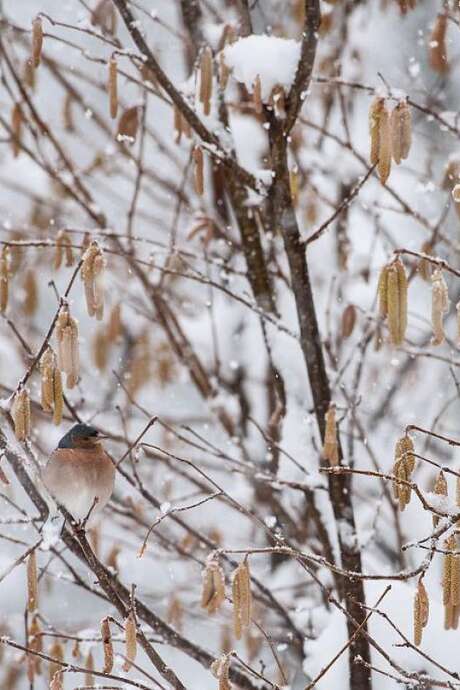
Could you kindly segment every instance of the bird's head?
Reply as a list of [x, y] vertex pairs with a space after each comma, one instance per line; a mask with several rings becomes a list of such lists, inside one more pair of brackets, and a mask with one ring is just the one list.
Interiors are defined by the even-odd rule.
[[69, 430], [61, 439], [58, 445], [59, 448], [93, 448], [98, 445], [101, 440], [105, 437], [95, 428], [89, 425], [78, 423]]

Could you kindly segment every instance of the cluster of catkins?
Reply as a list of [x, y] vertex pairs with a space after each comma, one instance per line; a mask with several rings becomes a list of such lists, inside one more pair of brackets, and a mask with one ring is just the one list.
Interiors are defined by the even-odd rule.
[[[26, 567], [27, 604], [28, 618], [31, 622], [28, 628], [28, 647], [37, 654], [28, 654], [26, 658], [28, 679], [32, 686], [36, 676], [42, 675], [43, 671], [40, 656], [45, 650], [43, 633], [39, 611], [39, 584], [36, 552], [34, 549], [27, 558]], [[124, 632], [124, 658], [123, 671], [128, 672], [134, 664], [137, 654], [137, 622], [134, 610], [130, 608], [126, 613], [123, 626]], [[46, 651], [53, 660], [48, 666], [49, 686], [50, 690], [63, 690], [63, 671], [66, 665], [65, 660], [65, 650], [61, 641], [57, 637], [50, 648]], [[110, 619], [106, 617], [100, 623], [100, 635], [103, 648], [103, 662], [102, 673], [107, 674], [112, 673], [114, 664], [114, 653], [110, 623]], [[86, 685], [94, 685], [94, 659], [91, 649], [87, 656], [85, 665], [87, 669], [86, 678]], [[72, 657], [76, 658], [80, 657], [79, 641], [77, 640], [72, 651]]]
[[381, 183], [385, 184], [390, 174], [392, 159], [397, 164], [408, 157], [412, 140], [412, 121], [410, 109], [406, 99], [399, 101], [390, 113], [386, 105], [386, 99], [382, 97], [376, 97], [371, 104], [369, 114], [370, 148], [370, 161], [372, 165], [376, 165]]
[[[249, 627], [251, 620], [252, 600], [250, 584], [250, 573], [247, 557], [236, 569], [233, 574], [232, 580], [233, 624], [235, 636], [237, 640], [241, 639], [243, 632]], [[216, 553], [212, 553], [207, 559], [203, 574], [203, 581], [201, 601], [201, 606], [210, 614], [215, 613], [220, 607], [225, 599], [225, 577]]]
[[[444, 611], [445, 611], [444, 626], [446, 630], [457, 629], [460, 618], [460, 554], [457, 550], [457, 537], [455, 533], [443, 541], [443, 565], [442, 584]], [[407, 433], [397, 441], [395, 448], [393, 472], [393, 493], [402, 512], [410, 501], [413, 487], [412, 478], [415, 467], [415, 457], [414, 443]], [[414, 645], [421, 645], [423, 629], [427, 626], [429, 615], [429, 601], [427, 592], [423, 582], [424, 572], [418, 582], [414, 598], [413, 613], [414, 635]], [[433, 489], [434, 495], [448, 499], [448, 485], [444, 471], [440, 470], [435, 480]], [[456, 483], [456, 504], [460, 507], [460, 475]], [[437, 527], [440, 519], [439, 514], [433, 513], [433, 528]]]
[[[66, 386], [71, 389], [76, 386], [79, 378], [80, 365], [79, 356], [79, 337], [78, 322], [71, 314], [68, 304], [64, 302], [57, 316], [54, 332], [57, 344], [57, 353], [48, 343], [40, 359], [39, 365], [41, 377], [41, 404], [43, 411], [52, 413], [54, 422], [57, 426], [61, 423], [63, 411], [63, 391], [62, 374], [66, 375]], [[104, 304], [103, 275], [106, 263], [102, 250], [96, 241], [88, 242], [81, 260], [81, 275], [84, 286], [87, 309], [90, 316], [94, 316], [99, 320], [103, 318]], [[12, 408], [12, 416], [16, 437], [22, 441], [30, 436], [30, 399], [27, 390], [21, 382], [14, 397]], [[59, 270], [65, 258], [65, 266], [72, 266], [74, 262], [71, 240], [65, 230], [57, 234], [54, 267]], [[5, 306], [8, 299], [8, 267], [7, 252], [4, 248], [0, 257], [0, 309], [3, 299]], [[114, 326], [112, 317], [109, 325]]]
[[[380, 273], [378, 287], [379, 315], [387, 321], [391, 344], [398, 346], [403, 344], [407, 327], [407, 310], [408, 282], [404, 266], [400, 258], [398, 257], [383, 267]], [[430, 275], [426, 270], [426, 263], [431, 260], [427, 257], [420, 260], [419, 269], [421, 275], [425, 272], [431, 281], [432, 288], [431, 319], [433, 334], [431, 344], [436, 346], [443, 344], [445, 340], [444, 319], [449, 310], [450, 303], [448, 296], [448, 289], [441, 268], [437, 267]], [[460, 302], [456, 305], [457, 313], [457, 323], [458, 336], [460, 340]]]

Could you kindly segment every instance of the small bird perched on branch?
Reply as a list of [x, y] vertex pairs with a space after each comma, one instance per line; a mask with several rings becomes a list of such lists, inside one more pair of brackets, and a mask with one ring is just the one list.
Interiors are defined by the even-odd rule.
[[77, 521], [81, 522], [85, 521], [89, 514], [93, 515], [101, 511], [110, 499], [114, 487], [115, 468], [113, 463], [101, 444], [101, 440], [105, 438], [94, 427], [79, 423], [70, 429], [61, 439], [57, 448], [53, 452], [42, 474], [44, 484], [58, 504], [62, 505]]

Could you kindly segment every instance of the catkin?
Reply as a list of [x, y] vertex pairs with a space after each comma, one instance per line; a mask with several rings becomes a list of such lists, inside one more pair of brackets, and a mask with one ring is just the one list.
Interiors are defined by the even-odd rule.
[[432, 345], [440, 345], [444, 342], [445, 338], [443, 322], [444, 316], [448, 312], [449, 308], [448, 289], [441, 270], [436, 269], [431, 277], [432, 285], [432, 322], [433, 336], [431, 340]]
[[110, 313], [107, 326], [106, 335], [107, 339], [109, 343], [114, 343], [119, 339], [123, 332], [123, 325], [121, 319], [121, 304], [119, 303], [114, 305]]
[[429, 601], [427, 592], [423, 584], [422, 580], [419, 580], [414, 600], [414, 643], [417, 647], [421, 644], [423, 628], [427, 626], [429, 615]]
[[200, 82], [199, 99], [203, 106], [203, 111], [206, 116], [210, 115], [211, 107], [212, 87], [213, 75], [212, 52], [209, 46], [206, 46], [202, 52], [200, 62]]
[[78, 333], [78, 326], [77, 322], [70, 314], [68, 307], [63, 307], [60, 312], [57, 322], [56, 329], [56, 336], [58, 344], [58, 355], [57, 362], [59, 369], [66, 374], [66, 383], [68, 388], [72, 388], [76, 385], [79, 375], [79, 356]]
[[30, 269], [26, 272], [23, 285], [24, 295], [23, 308], [24, 314], [30, 317], [34, 315], [38, 307], [38, 289], [34, 271]]
[[40, 65], [43, 42], [43, 32], [42, 21], [40, 17], [36, 17], [33, 21], [32, 26], [32, 58], [34, 67], [36, 68]]
[[[431, 261], [423, 257], [418, 263], [417, 270], [422, 279], [426, 281], [430, 281], [433, 270], [433, 265]], [[424, 242], [421, 247], [421, 253], [432, 257], [433, 247], [430, 242]]]
[[60, 664], [64, 659], [64, 651], [62, 643], [56, 640], [52, 645], [49, 651], [49, 656], [57, 661], [50, 662], [49, 667], [49, 682], [51, 686], [53, 677], [60, 669]]
[[8, 253], [8, 248], [4, 246], [1, 253], [0, 258], [0, 312], [5, 313], [8, 303], [9, 291], [9, 276]]
[[325, 415], [325, 431], [323, 449], [322, 455], [324, 459], [328, 461], [331, 466], [337, 466], [339, 463], [339, 457], [337, 433], [336, 414], [336, 409], [334, 404], [330, 404], [329, 408]]
[[50, 690], [63, 690], [64, 687], [63, 682], [63, 675], [62, 671], [56, 671], [53, 675], [53, 676], [50, 683]]
[[94, 677], [92, 672], [94, 671], [94, 659], [92, 651], [90, 650], [87, 655], [85, 664], [86, 668], [85, 679], [85, 685], [92, 686], [94, 685]]
[[117, 84], [118, 76], [117, 62], [115, 57], [113, 57], [109, 60], [108, 79], [108, 85], [109, 101], [110, 115], [112, 119], [116, 118], [118, 110], [118, 88]]
[[429, 62], [432, 69], [440, 74], [444, 74], [449, 68], [447, 56], [446, 40], [447, 20], [447, 14], [439, 14], [434, 24], [429, 43]]
[[393, 482], [393, 491], [395, 499], [398, 500], [400, 510], [403, 511], [410, 501], [412, 492], [410, 484], [412, 473], [415, 467], [414, 445], [412, 440], [407, 434], [397, 440], [395, 447], [394, 458], [394, 465], [393, 472], [395, 479]]
[[193, 159], [195, 164], [194, 171], [194, 182], [195, 192], [200, 196], [202, 196], [204, 192], [204, 166], [203, 151], [199, 146], [195, 146], [193, 150]]
[[408, 291], [407, 279], [404, 267], [399, 257], [389, 265], [385, 274], [384, 285], [379, 286], [381, 310], [382, 316], [386, 307], [390, 338], [392, 343], [397, 346], [403, 343], [407, 326], [407, 289]]
[[[443, 572], [442, 577], [443, 599], [444, 606], [455, 605], [455, 603], [452, 599], [452, 595], [458, 596], [457, 592], [458, 588], [458, 574], [456, 560], [456, 554], [450, 553], [446, 553], [443, 558]], [[454, 535], [452, 535], [444, 541], [444, 550], [451, 552], [456, 548], [456, 540]]]
[[391, 114], [391, 127], [392, 149], [393, 160], [398, 164], [408, 157], [412, 140], [412, 131], [411, 114], [410, 109], [406, 100], [402, 100], [396, 105]]
[[227, 86], [230, 74], [230, 70], [225, 61], [225, 56], [223, 51], [220, 51], [218, 59], [218, 78], [220, 87], [224, 92]]
[[117, 139], [122, 141], [126, 139], [129, 143], [133, 143], [136, 138], [139, 125], [139, 110], [137, 106], [134, 106], [125, 110], [120, 117], [118, 124], [117, 135]]
[[357, 315], [356, 309], [353, 304], [349, 304], [344, 310], [342, 314], [341, 323], [341, 336], [345, 339], [349, 338], [352, 334], [356, 323]]
[[55, 356], [53, 350], [48, 346], [41, 358], [39, 366], [41, 375], [41, 405], [44, 412], [52, 412], [54, 397], [54, 392], [53, 373], [56, 365], [55, 362]]
[[456, 606], [460, 605], [460, 554], [451, 555], [451, 567], [450, 590], [450, 601], [452, 605]]
[[125, 655], [126, 659], [122, 669], [126, 672], [130, 669], [132, 664], [135, 660], [137, 652], [137, 633], [135, 617], [132, 611], [131, 611], [125, 621], [124, 627], [125, 631]]
[[32, 91], [35, 89], [35, 71], [33, 63], [33, 60], [30, 58], [25, 61], [24, 65], [23, 74], [24, 81], [27, 87]]
[[206, 561], [205, 567], [202, 574], [202, 582], [201, 607], [207, 610], [208, 614], [213, 614], [218, 610], [225, 599], [225, 577], [222, 569], [215, 554], [210, 554]]
[[[441, 496], [448, 496], [448, 486], [447, 481], [444, 474], [441, 470], [437, 476], [434, 485], [434, 493]], [[439, 521], [439, 517], [437, 515], [433, 515], [433, 525], [436, 527]]]
[[261, 91], [261, 82], [260, 75], [257, 75], [254, 82], [253, 95], [253, 99], [254, 109], [257, 114], [261, 114], [263, 110], [263, 107]]
[[13, 156], [17, 158], [21, 150], [21, 137], [23, 117], [22, 111], [21, 107], [19, 103], [15, 103], [12, 109], [11, 116], [11, 140]]
[[53, 371], [53, 423], [58, 426], [62, 422], [63, 408], [63, 393], [62, 378], [60, 370], [56, 367]]
[[299, 173], [297, 167], [296, 169], [291, 170], [289, 174], [290, 187], [291, 199], [294, 206], [298, 206], [299, 196]]
[[223, 656], [213, 662], [211, 666], [211, 671], [216, 678], [217, 678], [219, 682], [218, 686], [218, 690], [232, 690], [232, 687], [230, 683], [229, 676], [230, 654], [224, 654]]
[[378, 97], [372, 101], [369, 113], [369, 127], [371, 144], [370, 149], [370, 161], [372, 165], [376, 165], [381, 183], [384, 184], [388, 178], [391, 168], [391, 146], [392, 140], [390, 124], [390, 115], [386, 107], [384, 98]]
[[246, 559], [238, 566], [233, 575], [232, 586], [233, 608], [233, 619], [235, 636], [237, 640], [241, 639], [242, 633], [249, 627], [251, 616], [251, 612], [252, 604], [251, 600], [250, 577], [249, 567]]
[[23, 441], [29, 437], [30, 433], [30, 400], [26, 389], [22, 388], [15, 395], [12, 408], [12, 415], [16, 437], [19, 441]]
[[97, 320], [102, 320], [103, 316], [104, 306], [103, 276], [106, 263], [101, 249], [97, 242], [93, 241], [85, 252], [81, 269], [81, 275], [84, 285], [87, 309], [89, 316], [96, 316]]
[[104, 618], [101, 623], [101, 635], [103, 646], [104, 656], [104, 660], [103, 673], [110, 674], [112, 670], [114, 661], [113, 648], [110, 627], [108, 619]]
[[36, 554], [35, 550], [29, 554], [27, 561], [27, 609], [29, 613], [33, 613], [38, 608], [38, 580]]
[[57, 233], [56, 240], [54, 263], [54, 267], [57, 271], [61, 267], [64, 256], [65, 256], [65, 265], [70, 268], [74, 262], [71, 239], [65, 231], [62, 230]]
[[414, 635], [414, 643], [417, 647], [421, 644], [422, 638], [422, 632], [423, 628], [421, 622], [421, 615], [419, 595], [417, 590], [414, 600], [413, 617]]

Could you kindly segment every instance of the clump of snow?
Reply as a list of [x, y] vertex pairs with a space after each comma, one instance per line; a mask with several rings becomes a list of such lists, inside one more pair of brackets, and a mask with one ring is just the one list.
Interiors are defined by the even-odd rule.
[[283, 87], [285, 92], [289, 91], [294, 79], [300, 57], [300, 43], [293, 40], [264, 35], [252, 35], [240, 39], [232, 45], [227, 46], [224, 50], [224, 57], [226, 65], [232, 70], [233, 76], [237, 81], [242, 82], [251, 93], [257, 77], [259, 76], [261, 84], [261, 96], [263, 101], [268, 101], [273, 88], [278, 85]]

